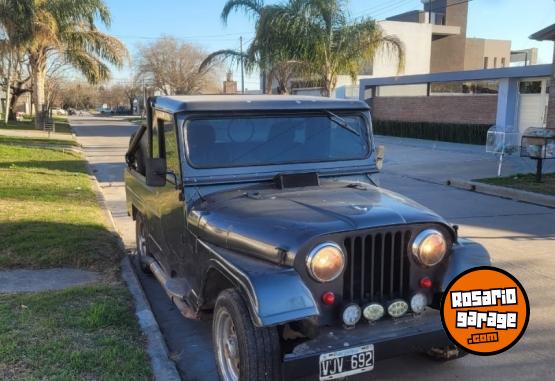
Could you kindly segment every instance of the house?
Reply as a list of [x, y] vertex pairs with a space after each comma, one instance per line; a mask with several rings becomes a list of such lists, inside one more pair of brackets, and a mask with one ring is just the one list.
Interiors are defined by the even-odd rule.
[[[405, 44], [405, 70], [401, 73], [397, 73], [397, 62], [386, 52], [382, 51], [375, 57], [371, 71], [361, 74], [355, 83], [347, 76], [340, 76], [335, 96], [344, 98], [358, 98], [358, 86], [360, 79], [405, 75], [411, 75], [444, 72], [502, 68], [511, 66], [511, 62], [517, 63], [524, 60], [526, 64], [537, 64], [537, 49], [511, 52], [511, 41], [467, 37], [468, 9], [468, 2], [457, 0], [422, 0], [423, 10], [416, 10], [393, 16], [379, 22], [386, 34], [396, 36]], [[382, 95], [426, 95], [426, 87], [421, 85], [412, 85], [401, 88], [389, 87], [380, 89]]]

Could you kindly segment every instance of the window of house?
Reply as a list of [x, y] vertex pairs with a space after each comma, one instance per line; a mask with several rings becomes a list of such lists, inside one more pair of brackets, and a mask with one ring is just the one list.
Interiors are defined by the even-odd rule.
[[[170, 122], [166, 122], [160, 119], [159, 118], [157, 124], [159, 131], [163, 131], [163, 146], [161, 150], [163, 153], [166, 160], [167, 170], [173, 172], [179, 180], [180, 174], [179, 157], [179, 153], [177, 145], [177, 139], [174, 124]], [[169, 176], [168, 179], [173, 182], [173, 178], [172, 180]]]
[[540, 94], [541, 92], [541, 81], [521, 81], [519, 87], [520, 94]]
[[488, 67], [488, 57], [484, 57], [484, 69], [487, 69]]
[[497, 57], [494, 57], [493, 66], [495, 68], [497, 68]]
[[502, 68], [506, 67], [506, 59], [507, 58], [503, 57], [501, 59], [501, 67], [504, 67]]

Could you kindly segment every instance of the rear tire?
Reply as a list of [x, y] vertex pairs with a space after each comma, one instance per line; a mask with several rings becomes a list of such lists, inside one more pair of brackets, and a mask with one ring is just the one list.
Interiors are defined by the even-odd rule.
[[151, 272], [149, 266], [144, 263], [144, 258], [151, 256], [148, 247], [148, 228], [146, 222], [146, 220], [142, 214], [137, 213], [135, 218], [136, 226], [136, 236], [137, 258], [139, 266], [144, 273], [150, 274]]
[[237, 290], [229, 289], [221, 292], [216, 302], [213, 318], [212, 334], [215, 356], [220, 379], [224, 381], [233, 381], [237, 380], [252, 381], [258, 380], [265, 381], [282, 380], [281, 353], [277, 327], [263, 328], [255, 327], [251, 320], [249, 311], [245, 302]]

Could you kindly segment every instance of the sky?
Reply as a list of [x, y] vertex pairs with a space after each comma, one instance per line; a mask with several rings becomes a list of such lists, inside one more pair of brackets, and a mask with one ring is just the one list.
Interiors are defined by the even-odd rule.
[[[220, 19], [220, 13], [227, 0], [132, 0], [105, 0], [112, 13], [112, 24], [108, 31], [122, 40], [133, 55], [139, 45], [151, 42], [163, 35], [168, 35], [197, 45], [207, 52], [223, 49], [238, 49], [242, 35], [246, 45], [254, 37], [254, 22], [252, 18], [242, 13], [232, 13], [226, 26]], [[527, 36], [555, 22], [555, 0], [470, 0], [467, 36], [485, 38], [512, 40], [512, 50], [534, 47], [539, 48], [539, 63], [548, 63], [552, 62], [553, 43], [532, 41]], [[414, 9], [422, 9], [421, 0], [346, 0], [352, 17], [368, 16], [378, 20]], [[128, 80], [132, 70], [129, 66], [121, 70], [114, 70], [113, 77], [115, 82]], [[245, 88], [254, 90], [259, 88], [258, 74], [254, 73], [245, 77]], [[235, 80], [240, 81], [240, 71], [232, 65]], [[270, 3], [275, 3], [279, 1], [266, 0]]]

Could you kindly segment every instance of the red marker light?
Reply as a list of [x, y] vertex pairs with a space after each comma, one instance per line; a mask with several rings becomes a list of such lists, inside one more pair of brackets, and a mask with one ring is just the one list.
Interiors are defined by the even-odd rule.
[[327, 305], [331, 305], [334, 304], [335, 300], [335, 295], [333, 292], [329, 291], [327, 292], [326, 292], [322, 295], [322, 299], [323, 303]]
[[420, 287], [426, 289], [428, 289], [432, 287], [432, 280], [428, 277], [424, 277], [420, 279]]

